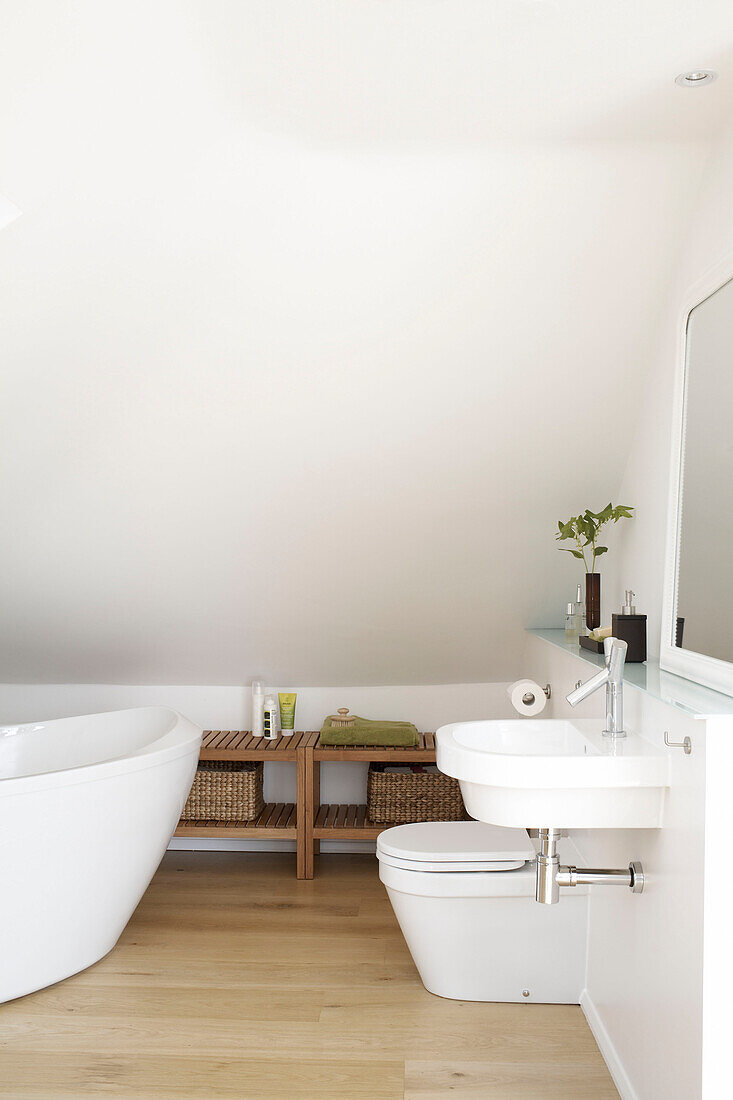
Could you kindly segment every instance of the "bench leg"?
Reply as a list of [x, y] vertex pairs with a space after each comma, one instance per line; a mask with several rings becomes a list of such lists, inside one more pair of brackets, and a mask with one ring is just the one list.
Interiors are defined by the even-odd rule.
[[297, 748], [297, 879], [312, 879], [314, 875], [314, 845], [313, 838], [314, 816], [314, 766], [313, 749], [309, 747]]
[[[321, 764], [321, 762], [314, 759], [313, 772], [313, 809], [314, 821], [320, 807]], [[313, 840], [313, 850], [315, 855], [320, 855], [320, 840]]]

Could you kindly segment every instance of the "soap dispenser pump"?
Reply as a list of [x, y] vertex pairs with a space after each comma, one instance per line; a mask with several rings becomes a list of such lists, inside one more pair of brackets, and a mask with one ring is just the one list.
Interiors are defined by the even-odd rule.
[[647, 615], [636, 614], [636, 608], [633, 602], [635, 594], [632, 590], [626, 590], [624, 603], [620, 614], [612, 614], [612, 635], [628, 644], [626, 663], [641, 663], [645, 661], [647, 656]]

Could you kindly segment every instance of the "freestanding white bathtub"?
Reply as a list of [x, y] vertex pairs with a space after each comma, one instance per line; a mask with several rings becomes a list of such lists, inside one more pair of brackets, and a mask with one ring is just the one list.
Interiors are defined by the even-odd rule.
[[152, 878], [176, 826], [194, 776], [202, 731], [176, 712], [163, 707], [148, 707], [0, 728], [0, 1003], [58, 981], [91, 965], [112, 949]]

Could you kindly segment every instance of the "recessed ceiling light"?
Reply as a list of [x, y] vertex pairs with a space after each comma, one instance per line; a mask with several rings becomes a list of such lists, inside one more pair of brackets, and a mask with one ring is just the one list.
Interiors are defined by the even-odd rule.
[[712, 83], [716, 79], [718, 74], [711, 70], [693, 70], [676, 76], [675, 84], [687, 87], [696, 87]]

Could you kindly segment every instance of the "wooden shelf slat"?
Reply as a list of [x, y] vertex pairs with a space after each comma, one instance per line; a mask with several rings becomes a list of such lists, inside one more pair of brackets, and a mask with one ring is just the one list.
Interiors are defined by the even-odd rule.
[[277, 804], [267, 804], [262, 812], [261, 818], [259, 822], [259, 827], [266, 828], [273, 827], [281, 806]]
[[269, 819], [275, 804], [266, 804], [257, 819], [252, 823], [253, 827], [262, 828], [266, 828], [269, 823]]
[[326, 822], [323, 828], [330, 829], [334, 827], [336, 816], [338, 809], [338, 804], [331, 804], [327, 806]]
[[383, 831], [394, 826], [389, 823], [374, 823], [366, 817], [367, 806], [356, 804], [347, 805], [331, 804], [321, 804], [315, 819], [313, 835], [316, 840], [367, 840], [374, 839]]
[[318, 731], [308, 732], [298, 731], [289, 736], [280, 736], [272, 742], [261, 737], [256, 737], [249, 731], [230, 731], [210, 730], [204, 732], [200, 755], [200, 759], [207, 762], [222, 761], [257, 761], [296, 762], [299, 749], [316, 742], [319, 735]]
[[287, 823], [294, 808], [293, 804], [283, 804], [282, 808], [274, 827], [281, 828], [287, 827]]
[[255, 821], [219, 821], [208, 819], [180, 821], [174, 836], [219, 837], [225, 834], [227, 838], [246, 837], [253, 839], [296, 839], [296, 804], [266, 804], [264, 809]]
[[224, 740], [228, 731], [212, 730], [212, 731], [205, 731], [203, 744], [205, 744], [207, 748], [217, 748], [220, 742]]

